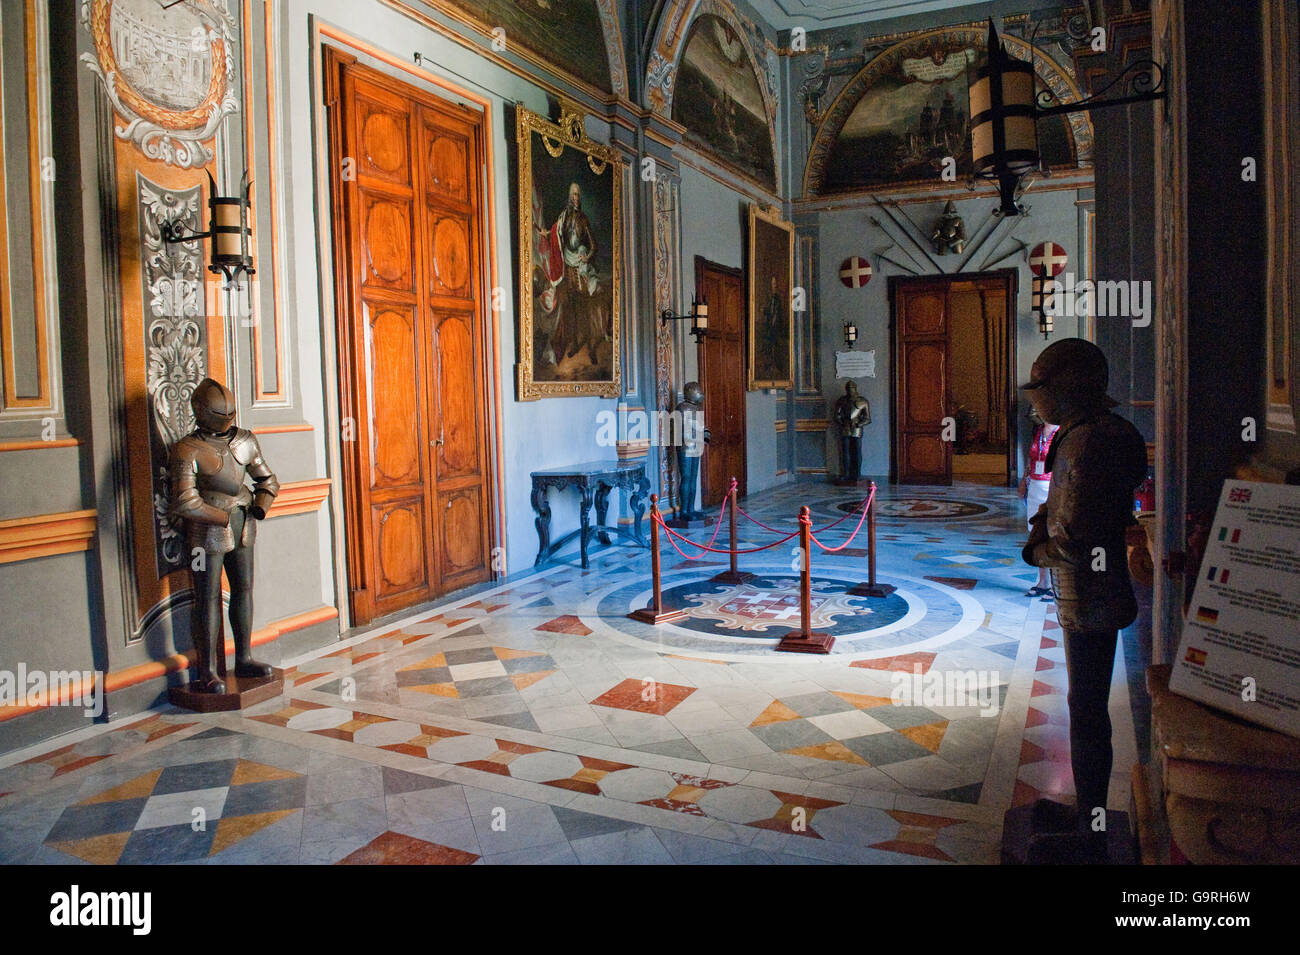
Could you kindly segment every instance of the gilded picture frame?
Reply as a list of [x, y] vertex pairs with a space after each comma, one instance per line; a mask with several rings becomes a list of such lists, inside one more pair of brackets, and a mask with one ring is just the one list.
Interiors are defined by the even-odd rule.
[[747, 386], [748, 390], [773, 389], [790, 389], [793, 385], [794, 325], [793, 318], [794, 232], [792, 224], [783, 220], [777, 211], [750, 204], [748, 211], [747, 266]]
[[543, 398], [591, 396], [616, 397], [621, 394], [620, 336], [623, 269], [622, 222], [623, 183], [626, 165], [615, 149], [586, 138], [581, 111], [565, 107], [557, 124], [520, 106], [516, 119], [518, 154], [519, 363], [517, 367], [518, 399], [524, 402]]

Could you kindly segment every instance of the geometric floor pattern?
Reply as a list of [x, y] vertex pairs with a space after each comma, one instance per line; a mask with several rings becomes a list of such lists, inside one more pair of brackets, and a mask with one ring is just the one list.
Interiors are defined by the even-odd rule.
[[[965, 485], [926, 493], [924, 509], [904, 500], [880, 523], [878, 577], [897, 586], [897, 611], [872, 613], [870, 599], [836, 596], [865, 574], [865, 551], [853, 546], [811, 558], [847, 652], [823, 657], [776, 653], [772, 647], [790, 621], [788, 546], [740, 559], [757, 580], [696, 605], [688, 626], [651, 626], [624, 616], [646, 602], [648, 554], [623, 546], [594, 551], [587, 571], [571, 556], [300, 659], [287, 667], [285, 694], [244, 712], [199, 715], [170, 708], [82, 732], [0, 759], [0, 863], [243, 864], [780, 863], [980, 863], [997, 861], [1003, 812], [1043, 795], [1071, 797], [1065, 671], [1055, 606], [1023, 596], [1035, 573], [1018, 561], [1024, 521], [1012, 490]], [[855, 491], [799, 483], [747, 498], [744, 508], [771, 526], [793, 529], [799, 505], [810, 503], [816, 528], [841, 518]], [[1122, 653], [1118, 655], [1111, 700], [1116, 756], [1109, 805], [1126, 807], [1128, 770], [1137, 756]], [[680, 581], [711, 576], [726, 566], [715, 560], [685, 561], [664, 545], [664, 577]], [[775, 534], [741, 523], [740, 547], [760, 546]], [[817, 535], [829, 547], [844, 543], [852, 521]], [[707, 541], [711, 526], [685, 530], [690, 539]], [[961, 506], [938, 506], [946, 493]]]

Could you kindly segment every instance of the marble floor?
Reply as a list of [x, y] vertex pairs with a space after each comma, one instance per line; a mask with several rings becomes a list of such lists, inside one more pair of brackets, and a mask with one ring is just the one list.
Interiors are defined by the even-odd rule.
[[[781, 634], [799, 623], [797, 539], [739, 560], [753, 578], [737, 585], [709, 581], [727, 566], [716, 554], [688, 561], [664, 543], [664, 599], [689, 615], [656, 627], [626, 617], [650, 599], [648, 551], [621, 545], [594, 551], [589, 570], [579, 568], [576, 554], [290, 662], [284, 695], [247, 711], [203, 716], [167, 707], [0, 758], [0, 863], [191, 864], [879, 863], [898, 864], [996, 863], [1004, 811], [1045, 795], [1071, 796], [1064, 660], [1053, 603], [1024, 596], [1036, 573], [1020, 561], [1024, 508], [1010, 489], [964, 484], [944, 489], [880, 487], [878, 580], [897, 588], [885, 598], [849, 594], [866, 577], [866, 530], [846, 545], [863, 491], [801, 482], [742, 500], [745, 511], [781, 533], [741, 520], [741, 547], [759, 547], [795, 529], [799, 505], [810, 504], [815, 537], [835, 554], [813, 547], [812, 625], [837, 639], [828, 656], [775, 653]], [[1119, 653], [1110, 697], [1116, 750], [1109, 805], [1127, 809], [1129, 772], [1137, 757], [1125, 654]], [[712, 523], [685, 530], [691, 540], [708, 541]]]

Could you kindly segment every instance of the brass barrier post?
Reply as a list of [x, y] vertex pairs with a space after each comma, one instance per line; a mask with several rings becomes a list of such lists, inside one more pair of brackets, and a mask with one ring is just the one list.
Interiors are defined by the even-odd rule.
[[662, 594], [660, 553], [659, 524], [661, 517], [657, 506], [658, 494], [652, 494], [650, 500], [652, 567], [652, 601], [649, 606], [629, 613], [629, 618], [652, 624], [658, 624], [687, 616], [686, 610], [664, 608]]
[[800, 547], [802, 554], [801, 597], [801, 629], [787, 632], [776, 647], [777, 651], [825, 654], [829, 652], [835, 641], [831, 635], [812, 631], [810, 622], [811, 612], [811, 519], [809, 506], [804, 505], [800, 511]]
[[886, 597], [897, 589], [892, 585], [876, 583], [876, 501], [875, 497], [876, 487], [875, 481], [871, 481], [869, 487], [869, 501], [867, 519], [868, 541], [867, 547], [868, 567], [868, 580], [866, 584], [858, 584], [846, 592], [853, 596]]
[[733, 475], [728, 493], [728, 505], [730, 517], [730, 570], [719, 573], [711, 578], [712, 582], [739, 584], [752, 580], [755, 574], [739, 572], [737, 564], [738, 535], [737, 530], [737, 498], [738, 480]]

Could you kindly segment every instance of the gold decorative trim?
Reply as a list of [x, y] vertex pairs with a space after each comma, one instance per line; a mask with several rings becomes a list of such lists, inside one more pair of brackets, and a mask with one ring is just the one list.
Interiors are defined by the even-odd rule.
[[780, 434], [786, 432], [788, 427], [788, 422], [784, 419], [777, 419], [774, 423], [776, 433]]
[[9, 563], [62, 554], [90, 550], [96, 534], [96, 509], [53, 513], [0, 521], [0, 564]]
[[283, 484], [267, 516], [268, 519], [318, 511], [329, 494], [332, 487], [332, 480], [328, 478], [319, 478]]
[[824, 432], [828, 430], [830, 426], [830, 419], [803, 419], [796, 422], [795, 431], [801, 433]]

